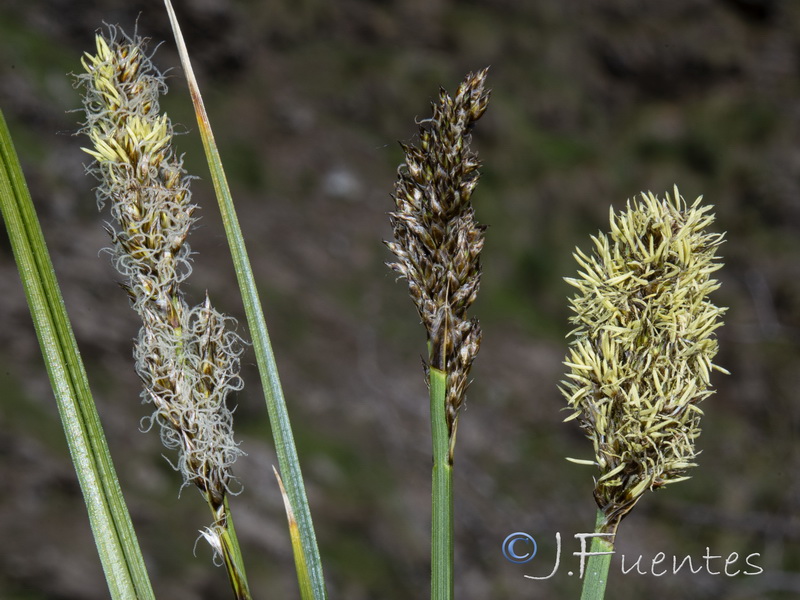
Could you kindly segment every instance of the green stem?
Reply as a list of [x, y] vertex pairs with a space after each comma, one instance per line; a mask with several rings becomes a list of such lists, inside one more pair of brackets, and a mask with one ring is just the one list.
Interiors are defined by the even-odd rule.
[[223, 550], [223, 556], [233, 590], [237, 600], [251, 600], [250, 592], [241, 551], [235, 529], [232, 515], [229, 505], [227, 495], [224, 500], [225, 527], [221, 535]]
[[432, 509], [431, 583], [431, 600], [452, 600], [454, 579], [453, 570], [453, 530], [452, 463], [450, 457], [450, 444], [445, 409], [446, 385], [446, 373], [431, 366], [429, 370], [430, 407], [433, 444]]
[[[606, 584], [611, 560], [614, 550], [613, 536], [609, 537], [603, 536], [595, 536], [592, 540], [584, 578], [581, 600], [604, 600]], [[604, 530], [605, 515], [598, 509], [595, 531], [596, 534], [608, 533]]]
[[217, 537], [219, 545], [212, 543], [213, 547], [218, 551], [222, 558], [234, 595], [235, 600], [252, 600], [246, 575], [240, 547], [238, 541], [228, 501], [227, 495], [221, 505], [215, 506], [207, 496], [207, 504], [214, 518], [214, 522], [211, 529]]
[[235, 600], [252, 600], [247, 582], [246, 575], [239, 568], [239, 564], [236, 559], [239, 552], [238, 546], [232, 537], [230, 529], [224, 528], [219, 532], [222, 549], [222, 555], [232, 588]]

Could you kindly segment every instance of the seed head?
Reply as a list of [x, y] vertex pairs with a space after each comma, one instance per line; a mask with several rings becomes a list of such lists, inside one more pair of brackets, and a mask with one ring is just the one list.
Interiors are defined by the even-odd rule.
[[452, 435], [458, 411], [464, 400], [470, 368], [480, 346], [481, 332], [477, 319], [468, 319], [467, 311], [476, 298], [480, 282], [479, 255], [484, 243], [484, 226], [476, 224], [470, 199], [478, 181], [480, 163], [469, 147], [471, 127], [484, 114], [490, 94], [484, 88], [487, 68], [475, 74], [470, 73], [460, 85], [454, 98], [441, 89], [438, 102], [433, 103], [433, 117], [419, 123], [419, 147], [402, 144], [406, 160], [400, 165], [393, 198], [397, 209], [390, 214], [395, 241], [386, 243], [398, 260], [387, 265], [408, 281], [409, 292], [427, 332], [429, 353], [428, 364], [447, 373], [447, 420]]

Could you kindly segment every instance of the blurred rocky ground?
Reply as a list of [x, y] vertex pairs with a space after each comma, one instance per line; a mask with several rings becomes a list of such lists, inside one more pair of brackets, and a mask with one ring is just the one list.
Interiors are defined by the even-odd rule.
[[[564, 424], [557, 385], [562, 377], [569, 289], [562, 279], [575, 271], [571, 250], [607, 225], [608, 210], [645, 189], [661, 194], [676, 184], [690, 200], [700, 194], [717, 207], [717, 230], [728, 232], [717, 302], [729, 307], [717, 361], [732, 374], [713, 378], [719, 392], [705, 403], [703, 450], [691, 481], [646, 496], [620, 529], [618, 552], [648, 562], [654, 557], [721, 555], [758, 553], [762, 575], [623, 575], [615, 556], [608, 589], [612, 598], [777, 599], [800, 597], [800, 407], [800, 3], [785, 0], [564, 1], [344, 0], [189, 0], [176, 3], [231, 183], [261, 291], [297, 439], [332, 599], [419, 599], [428, 593], [430, 455], [426, 392], [420, 365], [425, 336], [406, 291], [384, 265], [399, 141], [414, 142], [415, 119], [425, 118], [441, 84], [452, 91], [467, 72], [491, 65], [492, 101], [472, 140], [485, 166], [474, 198], [479, 221], [488, 224], [482, 291], [473, 311], [483, 324], [484, 339], [459, 431], [455, 480], [457, 597], [463, 600], [578, 597], [574, 534], [593, 527], [592, 470], [564, 460], [590, 457], [590, 447], [573, 423]], [[189, 241], [197, 253], [189, 290], [196, 303], [207, 289], [216, 306], [245, 320], [189, 100], [163, 7], [121, 0], [5, 0], [0, 8], [0, 104], [14, 136], [85, 361], [125, 494], [159, 598], [228, 598], [227, 583], [197, 533], [207, 522], [206, 510], [191, 488], [178, 495], [179, 479], [164, 459], [157, 435], [137, 430], [144, 415], [130, 353], [138, 325], [102, 249], [107, 243], [76, 132], [81, 102], [69, 76], [105, 21], [152, 38], [172, 90], [162, 103], [176, 123], [202, 219]], [[108, 597], [11, 251], [3, 232], [0, 242], [0, 476], [0, 597], [10, 600], [94, 600]], [[248, 354], [235, 422], [246, 454], [236, 465], [245, 490], [232, 501], [255, 597], [294, 598], [297, 592], [281, 500], [270, 466], [276, 462], [252, 354]], [[540, 542], [537, 559], [521, 567], [505, 561], [499, 547], [514, 531], [528, 531]], [[526, 580], [552, 571], [556, 531], [563, 535], [562, 568], [551, 580]]]

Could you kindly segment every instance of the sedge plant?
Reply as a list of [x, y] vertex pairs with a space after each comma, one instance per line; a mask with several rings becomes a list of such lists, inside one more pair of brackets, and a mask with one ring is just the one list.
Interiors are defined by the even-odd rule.
[[718, 350], [716, 335], [725, 309], [716, 306], [708, 297], [720, 284], [711, 275], [722, 266], [715, 254], [724, 236], [707, 230], [714, 220], [711, 205], [703, 205], [700, 197], [689, 205], [676, 189], [661, 199], [648, 192], [629, 203], [623, 212], [610, 212], [610, 233], [591, 237], [595, 248], [588, 254], [577, 248], [574, 256], [580, 267], [578, 277], [565, 279], [578, 290], [570, 300], [573, 328], [569, 352], [564, 364], [570, 369], [561, 389], [571, 413], [567, 420], [575, 419], [592, 444], [594, 459], [573, 461], [597, 466], [594, 495], [598, 509], [596, 525], [581, 598], [585, 600], [602, 600], [618, 525], [648, 490], [659, 489], [684, 480], [698, 453], [694, 444], [700, 434], [701, 402], [714, 393], [709, 379], [713, 370], [728, 372], [712, 362]]
[[[646, 492], [684, 480], [696, 457], [695, 441], [700, 434], [701, 402], [714, 392], [709, 381], [717, 351], [716, 333], [725, 311], [708, 298], [720, 285], [711, 275], [722, 266], [715, 254], [724, 236], [707, 231], [715, 217], [699, 198], [689, 205], [676, 190], [662, 199], [648, 193], [629, 202], [625, 211], [610, 214], [610, 233], [594, 236], [592, 252], [575, 251], [580, 274], [566, 280], [578, 290], [570, 301], [574, 328], [565, 364], [569, 370], [561, 388], [571, 414], [593, 445], [593, 459], [571, 461], [595, 465], [596, 526], [581, 599], [602, 600], [618, 526]], [[159, 109], [159, 97], [167, 89], [140, 37], [129, 37], [114, 27], [96, 38], [96, 53], [84, 56], [84, 131], [90, 140], [99, 204], [110, 206], [114, 264], [125, 279], [122, 286], [143, 322], [135, 347], [136, 370], [144, 384], [141, 398], [154, 407], [150, 422], [159, 426], [164, 445], [177, 451], [176, 465], [186, 485], [196, 486], [211, 511], [213, 523], [201, 533], [224, 563], [236, 598], [251, 597], [227, 499], [237, 483], [230, 469], [241, 452], [234, 438], [227, 396], [242, 386], [237, 369], [243, 342], [233, 330], [234, 321], [213, 308], [208, 298], [191, 308], [180, 286], [192, 271], [187, 237], [196, 219], [187, 175], [173, 146], [172, 123]], [[452, 477], [458, 421], [482, 335], [478, 320], [467, 315], [479, 290], [484, 228], [476, 222], [471, 200], [479, 176], [477, 155], [470, 150], [471, 130], [487, 109], [486, 69], [467, 76], [452, 97], [441, 89], [432, 117], [419, 122], [419, 145], [402, 145], [405, 158], [399, 168], [390, 217], [395, 240], [386, 244], [396, 259], [388, 265], [404, 279], [427, 334], [426, 379], [429, 395], [433, 449], [431, 554], [431, 599], [451, 600], [454, 594]], [[4, 121], [0, 114], [0, 203], [23, 278], [113, 599], [154, 597], [115, 475], [46, 250]], [[264, 389], [280, 467], [274, 471], [285, 503], [302, 599], [324, 600], [326, 594], [320, 559], [286, 408], [249, 261], [218, 152], [172, 6], [165, 0], [187, 77], [239, 281]]]
[[[167, 88], [139, 36], [131, 37], [111, 26], [107, 36], [96, 36], [96, 54], [86, 54], [78, 84], [85, 87], [85, 132], [93, 144], [87, 151], [96, 161], [88, 170], [98, 178], [97, 196], [100, 207], [108, 203], [114, 223], [109, 225], [115, 266], [126, 279], [121, 285], [144, 322], [135, 349], [136, 369], [144, 384], [143, 399], [155, 407], [148, 423], [159, 425], [164, 445], [177, 451], [176, 469], [182, 473], [185, 485], [197, 486], [213, 515], [212, 525], [200, 532], [225, 565], [236, 598], [251, 598], [228, 502], [235, 481], [230, 468], [241, 452], [232, 434], [232, 412], [226, 405], [227, 394], [242, 387], [238, 372], [242, 341], [231, 327], [235, 322], [213, 308], [209, 299], [190, 309], [179, 286], [192, 271], [186, 239], [195, 219], [188, 186], [189, 178], [172, 146], [172, 124], [159, 110], [159, 97]], [[149, 599], [153, 593], [114, 469], [36, 215], [10, 137], [0, 113], [0, 203], [58, 405], [112, 599]], [[321, 564], [290, 423], [255, 282], [222, 165], [174, 11], [165, 0], [191, 92], [242, 295], [263, 387], [280, 469], [274, 471], [285, 505], [302, 600], [324, 600], [326, 593]]]
[[[237, 369], [243, 341], [231, 329], [234, 320], [215, 311], [208, 299], [193, 309], [187, 306], [179, 284], [192, 272], [186, 239], [195, 219], [188, 186], [189, 180], [172, 145], [172, 126], [168, 116], [159, 113], [158, 95], [166, 91], [165, 81], [153, 64], [140, 37], [129, 38], [116, 28], [109, 28], [109, 37], [97, 36], [97, 52], [84, 58], [86, 73], [77, 80], [85, 87], [85, 127], [93, 146], [86, 151], [97, 161], [89, 170], [101, 180], [97, 190], [99, 205], [109, 203], [115, 224], [108, 227], [114, 244], [115, 265], [127, 279], [123, 286], [144, 323], [136, 345], [137, 370], [144, 383], [143, 399], [156, 407], [151, 421], [161, 425], [161, 437], [167, 447], [178, 449], [177, 469], [184, 475], [184, 485], [194, 484], [200, 491], [213, 514], [213, 524], [201, 532], [225, 565], [236, 598], [251, 598], [228, 502], [234, 480], [229, 468], [241, 452], [233, 438], [231, 412], [224, 402], [229, 392], [242, 388]], [[302, 599], [324, 600], [326, 593], [318, 551], [286, 407], [253, 276], [220, 159], [174, 11], [167, 0], [166, 5], [181, 55], [234, 261], [263, 384], [281, 472], [274, 470], [285, 504]]]
[[436, 600], [447, 600], [453, 597], [453, 512], [452, 475], [459, 410], [464, 402], [471, 368], [480, 346], [481, 330], [476, 318], [469, 319], [466, 313], [476, 298], [480, 282], [480, 254], [484, 241], [484, 227], [476, 223], [470, 198], [478, 181], [479, 160], [469, 147], [471, 126], [485, 113], [489, 97], [484, 85], [487, 73], [485, 69], [466, 77], [452, 98], [442, 89], [437, 102], [433, 103], [433, 116], [419, 123], [419, 146], [402, 145], [406, 160], [400, 165], [394, 195], [395, 209], [390, 215], [395, 241], [386, 244], [398, 260], [388, 265], [407, 281], [409, 292], [427, 332], [427, 361], [424, 366], [429, 389], [433, 452], [432, 496], [431, 597]]
[[135, 346], [136, 371], [143, 382], [142, 400], [155, 408], [148, 422], [159, 426], [164, 446], [177, 450], [176, 470], [182, 474], [184, 485], [193, 485], [201, 492], [214, 520], [201, 534], [224, 561], [236, 598], [251, 598], [227, 500], [234, 482], [231, 466], [242, 452], [233, 437], [232, 413], [226, 402], [229, 393], [243, 388], [238, 366], [243, 342], [233, 330], [234, 321], [215, 310], [208, 297], [194, 308], [187, 305], [181, 285], [191, 272], [189, 245], [186, 240], [196, 219], [187, 175], [173, 147], [172, 121], [159, 110], [159, 97], [166, 84], [148, 56], [144, 41], [111, 27], [107, 36], [96, 35], [96, 54], [86, 54], [82, 62], [85, 72], [77, 81], [84, 89], [85, 124], [83, 129], [93, 146], [85, 151], [95, 160], [89, 171], [100, 181], [96, 189], [99, 208], [109, 205], [113, 223], [108, 223], [114, 265], [125, 279], [122, 285], [143, 322]]

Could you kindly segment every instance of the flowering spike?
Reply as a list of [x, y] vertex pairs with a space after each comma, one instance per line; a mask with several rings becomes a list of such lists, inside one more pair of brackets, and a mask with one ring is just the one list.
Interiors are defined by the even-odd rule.
[[452, 99], [442, 88], [431, 118], [419, 122], [419, 148], [401, 144], [406, 160], [399, 168], [394, 197], [396, 209], [390, 216], [396, 242], [386, 244], [398, 259], [388, 267], [408, 280], [409, 292], [428, 334], [428, 365], [447, 373], [447, 422], [452, 438], [458, 411], [465, 397], [470, 368], [480, 346], [481, 332], [477, 319], [468, 319], [467, 311], [474, 301], [480, 284], [479, 254], [483, 246], [485, 227], [476, 223], [470, 199], [479, 177], [477, 155], [469, 150], [470, 130], [486, 109], [490, 93], [484, 87], [487, 73], [486, 69], [467, 75]]
[[130, 38], [112, 26], [108, 38], [96, 36], [96, 55], [86, 54], [81, 60], [86, 72], [77, 78], [77, 84], [85, 88], [84, 101], [86, 120], [82, 132], [88, 135], [94, 148], [85, 150], [95, 161], [89, 170], [100, 181], [96, 190], [99, 209], [108, 203], [114, 223], [107, 226], [113, 242], [113, 258], [116, 268], [127, 280], [122, 284], [143, 322], [135, 347], [136, 371], [144, 383], [143, 400], [156, 406], [150, 421], [159, 423], [164, 446], [178, 450], [177, 469], [182, 473], [185, 485], [194, 484], [202, 491], [213, 510], [222, 516], [225, 493], [230, 492], [232, 464], [242, 452], [233, 438], [232, 415], [225, 402], [229, 393], [243, 386], [238, 374], [242, 340], [231, 329], [234, 320], [215, 311], [208, 300], [193, 309], [186, 304], [179, 284], [191, 273], [190, 248], [185, 241], [195, 221], [188, 176], [172, 146], [173, 127], [167, 115], [160, 113], [158, 98], [167, 89], [163, 78], [147, 55], [142, 38]]
[[689, 207], [676, 189], [662, 200], [649, 193], [628, 204], [625, 212], [610, 214], [611, 234], [593, 237], [594, 247], [591, 257], [577, 249], [575, 256], [583, 271], [567, 281], [578, 291], [570, 300], [573, 326], [571, 348], [564, 363], [569, 369], [561, 390], [572, 413], [592, 443], [601, 474], [596, 480], [594, 496], [606, 519], [601, 530], [612, 533], [645, 491], [683, 480], [697, 453], [693, 443], [700, 433], [700, 402], [711, 395], [709, 372], [722, 369], [711, 363], [718, 350], [715, 332], [726, 309], [715, 306], [707, 297], [719, 284], [709, 275], [721, 266], [715, 254], [724, 237], [704, 230], [713, 220], [710, 206], [701, 206], [699, 198]]

